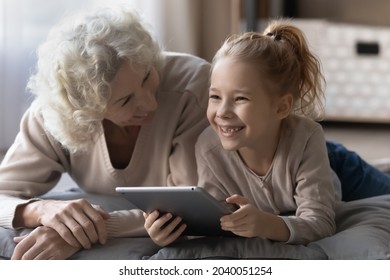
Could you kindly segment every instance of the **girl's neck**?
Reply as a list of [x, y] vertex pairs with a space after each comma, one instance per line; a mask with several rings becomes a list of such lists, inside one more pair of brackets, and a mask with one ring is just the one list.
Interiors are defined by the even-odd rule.
[[245, 164], [250, 169], [255, 173], [260, 176], [265, 176], [268, 172], [272, 165], [279, 143], [280, 136], [281, 132], [281, 125], [274, 133], [270, 133], [267, 138], [261, 139], [256, 147], [244, 147], [239, 149], [238, 153]]

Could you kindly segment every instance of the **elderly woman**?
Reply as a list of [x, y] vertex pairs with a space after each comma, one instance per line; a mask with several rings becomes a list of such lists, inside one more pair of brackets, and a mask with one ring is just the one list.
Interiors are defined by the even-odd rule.
[[116, 186], [165, 185], [197, 184], [194, 145], [197, 137], [207, 124], [205, 116], [207, 101], [209, 63], [199, 58], [189, 55], [163, 52], [151, 35], [145, 23], [132, 11], [122, 7], [117, 9], [100, 9], [91, 13], [70, 17], [53, 28], [46, 41], [39, 49], [36, 73], [31, 76], [28, 87], [36, 98], [23, 117], [20, 131], [4, 159], [0, 168], [0, 226], [10, 228], [38, 228], [26, 237], [16, 239], [17, 245], [13, 257], [28, 259], [67, 258], [82, 248], [89, 248], [96, 242], [105, 243], [108, 237], [147, 235], [142, 214], [140, 210], [127, 210], [108, 213], [84, 200], [64, 201], [46, 200], [33, 198], [47, 192], [55, 186], [63, 173], [67, 172], [80, 187], [87, 192], [114, 195]]

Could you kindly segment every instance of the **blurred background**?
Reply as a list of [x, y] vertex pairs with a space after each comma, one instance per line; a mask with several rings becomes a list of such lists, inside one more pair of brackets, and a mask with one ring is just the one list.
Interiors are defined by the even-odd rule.
[[271, 18], [290, 17], [305, 33], [313, 50], [321, 59], [327, 83], [326, 93], [327, 97], [326, 118], [322, 124], [328, 139], [341, 142], [349, 148], [358, 152], [369, 161], [390, 157], [390, 1], [386, 0], [199, 0], [31, 0], [0, 0], [0, 153], [6, 151], [13, 141], [19, 129], [19, 122], [23, 113], [32, 101], [25, 89], [27, 80], [36, 62], [35, 52], [40, 43], [44, 40], [51, 26], [64, 16], [81, 9], [125, 3], [137, 9], [151, 25], [156, 36], [167, 50], [192, 53], [210, 61], [225, 38], [231, 34], [248, 30], [260, 31]]

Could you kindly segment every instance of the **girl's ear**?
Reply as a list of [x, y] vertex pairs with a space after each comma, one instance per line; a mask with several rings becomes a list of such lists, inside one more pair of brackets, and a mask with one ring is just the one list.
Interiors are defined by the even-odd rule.
[[287, 117], [290, 113], [292, 109], [293, 105], [293, 98], [292, 94], [288, 93], [280, 97], [277, 109], [277, 117], [278, 115], [279, 119], [283, 119]]

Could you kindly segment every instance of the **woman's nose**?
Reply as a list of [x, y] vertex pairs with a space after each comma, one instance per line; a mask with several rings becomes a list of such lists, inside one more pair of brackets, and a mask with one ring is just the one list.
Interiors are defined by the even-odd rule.
[[137, 105], [138, 108], [143, 111], [154, 111], [156, 110], [158, 105], [157, 102], [156, 97], [154, 92], [148, 90], [144, 90], [146, 91], [142, 92]]

